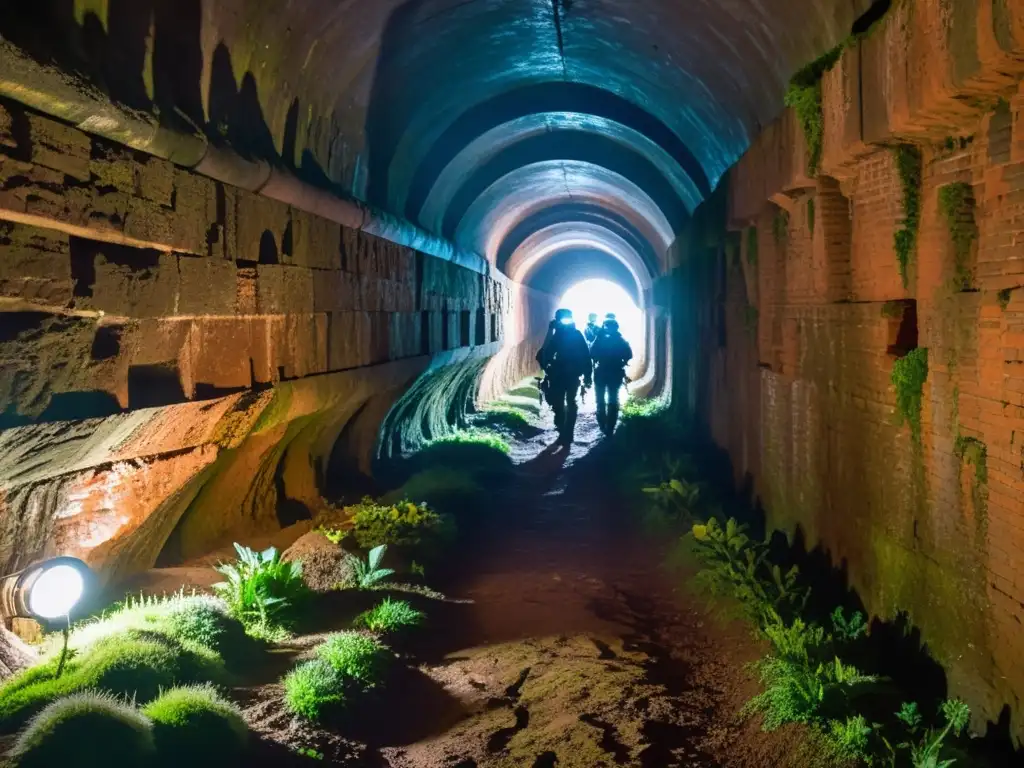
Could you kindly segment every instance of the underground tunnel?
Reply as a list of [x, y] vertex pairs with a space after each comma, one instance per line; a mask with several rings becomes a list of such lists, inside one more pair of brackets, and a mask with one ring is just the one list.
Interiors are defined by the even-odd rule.
[[661, 767], [1024, 766], [1024, 206], [1024, 3], [1019, 0], [213, 0], [40, 0], [9, 4], [0, 15], [0, 756], [13, 768], [64, 765], [329, 765], [406, 768]]

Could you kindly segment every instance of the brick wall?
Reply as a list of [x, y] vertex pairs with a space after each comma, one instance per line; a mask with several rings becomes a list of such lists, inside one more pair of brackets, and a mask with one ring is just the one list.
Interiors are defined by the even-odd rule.
[[[977, 3], [902, 3], [868, 39], [848, 50], [823, 82], [825, 131], [822, 171], [816, 179], [806, 177], [800, 131], [790, 113], [760, 136], [730, 174], [727, 221], [742, 243], [740, 260], [724, 265], [718, 287], [704, 291], [722, 306], [706, 315], [711, 326], [701, 359], [707, 419], [715, 440], [730, 451], [739, 481], [750, 476], [774, 526], [803, 533], [830, 553], [872, 612], [887, 618], [906, 610], [947, 672], [951, 690], [970, 699], [980, 725], [1010, 706], [1014, 733], [1024, 732], [1024, 350], [1024, 5], [981, 0]], [[906, 288], [900, 276], [893, 238], [904, 217], [903, 190], [892, 146], [912, 141], [922, 151], [921, 221]], [[898, 419], [891, 375], [895, 359], [915, 345], [928, 349], [929, 373], [924, 387], [920, 441]], [[977, 236], [958, 257], [950, 226], [940, 210], [940, 189], [956, 182], [969, 184]], [[757, 227], [757, 264], [747, 259], [750, 226]], [[725, 248], [711, 257], [726, 260]]]

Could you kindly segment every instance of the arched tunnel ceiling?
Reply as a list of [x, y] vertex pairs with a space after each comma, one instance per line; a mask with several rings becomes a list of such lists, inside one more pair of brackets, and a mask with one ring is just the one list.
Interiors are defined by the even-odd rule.
[[255, 155], [271, 156], [317, 183], [328, 184], [480, 252], [500, 266], [536, 231], [560, 222], [607, 226], [656, 272], [666, 248], [687, 216], [780, 108], [785, 83], [791, 73], [845, 37], [871, 0], [322, 0], [43, 0], [2, 15], [0, 34], [42, 56], [89, 75], [119, 101], [140, 109], [156, 108], [165, 120], [177, 113], [215, 138]]

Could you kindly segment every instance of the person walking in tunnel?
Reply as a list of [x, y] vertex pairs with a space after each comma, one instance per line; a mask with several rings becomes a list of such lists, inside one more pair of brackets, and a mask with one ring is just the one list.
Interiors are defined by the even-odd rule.
[[600, 333], [601, 329], [597, 322], [598, 315], [595, 313], [588, 314], [588, 321], [584, 331], [585, 339], [588, 345], [592, 345]]
[[536, 358], [545, 374], [546, 397], [554, 412], [555, 425], [559, 434], [558, 445], [568, 446], [572, 443], [578, 410], [577, 397], [582, 377], [584, 393], [592, 384], [592, 363], [589, 349], [583, 334], [576, 328], [571, 311], [567, 309], [558, 309], [550, 326], [548, 335]]
[[619, 395], [625, 376], [625, 368], [633, 355], [630, 345], [622, 336], [614, 316], [611, 315], [604, 321], [601, 332], [591, 347], [591, 355], [595, 368], [594, 373], [595, 393], [597, 404], [597, 419], [600, 427], [605, 434], [610, 436], [614, 431], [617, 421], [619, 409]]

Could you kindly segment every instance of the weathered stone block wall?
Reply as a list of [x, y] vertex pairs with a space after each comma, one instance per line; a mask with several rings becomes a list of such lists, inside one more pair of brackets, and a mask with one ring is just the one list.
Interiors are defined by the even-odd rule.
[[[1000, 0], [972, 2], [903, 2], [867, 38], [848, 50], [823, 81], [824, 146], [820, 175], [808, 178], [799, 126], [790, 112], [760, 136], [729, 176], [728, 245], [688, 254], [718, 262], [705, 281], [714, 311], [692, 315], [706, 329], [701, 339], [704, 394], [711, 433], [733, 456], [738, 481], [750, 476], [774, 526], [803, 532], [830, 552], [872, 612], [887, 618], [906, 610], [948, 672], [952, 692], [969, 698], [980, 721], [993, 720], [1009, 705], [1015, 733], [1024, 734], [1024, 414], [1024, 42], [1024, 4]], [[909, 141], [922, 151], [918, 243], [903, 284], [893, 238], [905, 220], [904, 189], [892, 147]], [[895, 359], [917, 346], [928, 349], [929, 374], [924, 385], [920, 438], [898, 420], [891, 376]], [[967, 184], [972, 202], [952, 227], [940, 208], [941, 189], [955, 183]], [[967, 248], [956, 252], [954, 233], [972, 231]]]
[[[0, 572], [6, 573], [40, 556], [63, 553], [81, 556], [111, 580], [204, 553], [230, 539], [274, 530], [317, 513], [341, 452], [365, 472], [376, 452], [379, 426], [393, 404], [427, 369], [448, 368], [469, 379], [501, 346], [514, 302], [509, 282], [499, 275], [483, 275], [188, 172], [166, 162], [112, 145], [10, 103], [0, 103]], [[429, 400], [432, 418], [448, 424], [452, 407], [444, 391]], [[407, 437], [421, 427], [402, 424]]]

